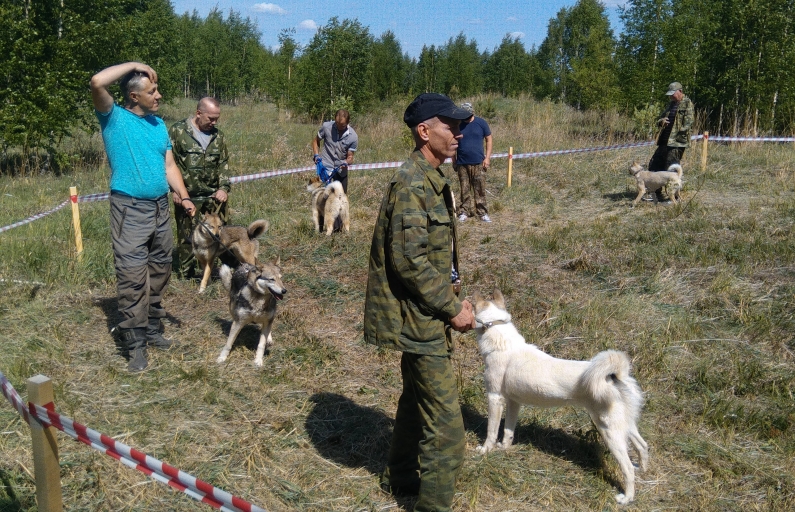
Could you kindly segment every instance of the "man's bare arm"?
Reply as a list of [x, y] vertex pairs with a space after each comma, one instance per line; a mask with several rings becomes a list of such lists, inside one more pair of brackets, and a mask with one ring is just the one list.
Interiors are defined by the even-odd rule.
[[107, 113], [111, 110], [115, 100], [107, 88], [132, 71], [138, 71], [146, 74], [151, 82], [157, 82], [157, 75], [153, 68], [145, 64], [137, 62], [128, 62], [106, 68], [94, 75], [90, 81], [90, 87], [94, 106], [96, 110], [103, 113]]

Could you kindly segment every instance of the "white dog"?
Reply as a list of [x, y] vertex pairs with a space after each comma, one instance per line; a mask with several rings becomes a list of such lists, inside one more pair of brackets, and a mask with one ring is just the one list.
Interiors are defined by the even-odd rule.
[[349, 202], [340, 182], [334, 181], [324, 186], [322, 182], [318, 176], [314, 176], [308, 181], [307, 191], [311, 193], [312, 199], [312, 213], [315, 230], [319, 233], [322, 229], [326, 235], [331, 235], [334, 229], [344, 230], [348, 234], [350, 227]]
[[[585, 408], [609, 449], [618, 462], [624, 478], [624, 494], [615, 495], [618, 504], [626, 504], [634, 499], [635, 469], [630, 459], [628, 445], [630, 440], [638, 455], [641, 470], [645, 469], [648, 459], [648, 446], [637, 430], [637, 423], [644, 400], [639, 386], [629, 374], [630, 362], [624, 353], [610, 350], [599, 353], [590, 361], [577, 361], [557, 359], [527, 343], [511, 322], [511, 315], [506, 311], [504, 298], [499, 290], [495, 290], [493, 301], [483, 300], [478, 294], [474, 296], [478, 346], [485, 363], [484, 378], [488, 403], [488, 425], [486, 442], [477, 449], [483, 455], [495, 448], [508, 449], [512, 443], [521, 404], [549, 407], [576, 405]], [[503, 409], [505, 407], [505, 421], [503, 441], [497, 444], [498, 431]]]
[[656, 192], [661, 189], [665, 191], [673, 203], [678, 203], [680, 199], [680, 192], [683, 185], [682, 177], [683, 173], [683, 169], [681, 165], [677, 164], [670, 165], [667, 171], [652, 171], [644, 170], [642, 166], [636, 162], [633, 162], [629, 170], [629, 174], [635, 177], [638, 191], [638, 194], [632, 204], [636, 205], [647, 192], [651, 192], [655, 204], [657, 200]]

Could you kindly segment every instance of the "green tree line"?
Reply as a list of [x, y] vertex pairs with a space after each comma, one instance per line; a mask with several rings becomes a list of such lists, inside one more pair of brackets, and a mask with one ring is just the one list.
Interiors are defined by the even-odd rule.
[[5, 21], [0, 28], [0, 133], [5, 167], [9, 148], [19, 148], [25, 158], [42, 154], [57, 155], [58, 144], [75, 129], [93, 125], [87, 82], [92, 74], [109, 65], [129, 60], [145, 61], [157, 70], [163, 95], [196, 98], [209, 94], [230, 105], [244, 98], [267, 101], [313, 119], [327, 119], [334, 110], [342, 107], [361, 112], [377, 107], [381, 101], [407, 97], [426, 91], [442, 92], [456, 99], [484, 93], [508, 96], [523, 95], [563, 102], [579, 109], [616, 110], [640, 119], [653, 119], [664, 100], [667, 83], [681, 81], [703, 118], [703, 127], [715, 133], [788, 134], [795, 128], [795, 0], [629, 0], [621, 12], [624, 32], [614, 35], [603, 4], [596, 0], [579, 0], [574, 6], [561, 9], [549, 22], [547, 35], [539, 47], [526, 48], [519, 39], [506, 35], [495, 49], [482, 49], [462, 32], [441, 46], [425, 46], [417, 58], [407, 56], [392, 31], [375, 36], [357, 20], [331, 18], [304, 47], [297, 43], [292, 29], [279, 32], [279, 49], [264, 48], [257, 25], [233, 9], [226, 15], [216, 8], [203, 18], [196, 12], [177, 15], [168, 0], [2, 0], [0, 14]]

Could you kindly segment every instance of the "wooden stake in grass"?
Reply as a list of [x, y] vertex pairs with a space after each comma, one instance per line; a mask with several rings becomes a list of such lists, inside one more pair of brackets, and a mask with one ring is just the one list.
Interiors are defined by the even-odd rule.
[[76, 254], [79, 262], [82, 258], [83, 249], [81, 228], [79, 212], [78, 201], [77, 188], [73, 186], [74, 187], [70, 187], [70, 198], [72, 206], [73, 225], [74, 225], [76, 248]]
[[509, 147], [508, 160], [507, 183], [507, 187], [511, 187], [512, 177], [512, 169], [513, 151], [513, 147]]
[[[60, 472], [56, 429], [52, 427], [44, 427], [32, 418], [30, 424], [34, 462], [34, 472], [36, 487], [36, 494], [38, 505], [38, 510], [42, 512], [59, 512], [63, 510], [60, 480]], [[31, 403], [48, 408], [52, 406], [54, 399], [52, 383], [48, 377], [41, 375], [37, 375], [28, 379], [28, 398]]]
[[704, 172], [706, 168], [707, 160], [707, 147], [709, 132], [705, 131], [703, 135], [702, 145], [701, 158], [701, 171]]

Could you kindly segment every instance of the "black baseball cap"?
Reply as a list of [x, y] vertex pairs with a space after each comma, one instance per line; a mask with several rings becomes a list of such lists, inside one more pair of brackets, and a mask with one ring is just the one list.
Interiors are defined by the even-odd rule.
[[404, 114], [404, 121], [410, 129], [422, 122], [435, 117], [445, 117], [457, 120], [465, 120], [470, 118], [472, 114], [466, 110], [457, 106], [450, 98], [444, 95], [436, 93], [423, 93], [416, 97], [407, 108]]

